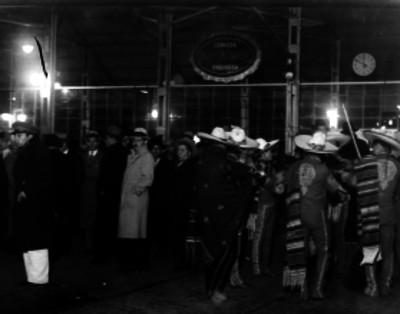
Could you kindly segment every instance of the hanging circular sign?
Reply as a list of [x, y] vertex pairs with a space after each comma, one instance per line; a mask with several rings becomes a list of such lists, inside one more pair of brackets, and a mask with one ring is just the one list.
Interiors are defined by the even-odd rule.
[[240, 80], [257, 70], [261, 59], [261, 51], [256, 42], [247, 36], [239, 33], [231, 32], [225, 32], [221, 33], [215, 33], [199, 44], [192, 53], [191, 60], [195, 71], [199, 74], [206, 80], [210, 80], [227, 83]]

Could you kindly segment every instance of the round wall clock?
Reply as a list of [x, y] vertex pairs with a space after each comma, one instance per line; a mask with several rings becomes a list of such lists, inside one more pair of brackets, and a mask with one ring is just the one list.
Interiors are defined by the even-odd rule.
[[374, 71], [376, 67], [376, 61], [374, 57], [371, 54], [367, 53], [361, 53], [357, 55], [356, 55], [353, 60], [352, 67], [355, 73], [360, 76], [367, 76], [374, 72]]

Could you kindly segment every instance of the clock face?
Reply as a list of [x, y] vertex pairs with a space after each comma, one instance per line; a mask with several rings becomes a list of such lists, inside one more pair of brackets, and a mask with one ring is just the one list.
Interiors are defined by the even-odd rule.
[[376, 61], [374, 57], [371, 54], [367, 53], [361, 53], [354, 57], [352, 66], [355, 73], [360, 76], [367, 76], [374, 72], [374, 71], [376, 67]]

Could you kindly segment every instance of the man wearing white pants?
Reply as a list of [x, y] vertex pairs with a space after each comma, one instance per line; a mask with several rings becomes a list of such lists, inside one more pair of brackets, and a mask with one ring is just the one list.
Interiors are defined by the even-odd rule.
[[14, 142], [18, 148], [17, 155], [13, 171], [15, 186], [16, 198], [14, 204], [12, 222], [12, 231], [15, 242], [23, 254], [23, 258], [27, 277], [27, 284], [40, 285], [49, 283], [49, 256], [48, 251], [50, 236], [50, 215], [52, 192], [52, 176], [50, 156], [49, 151], [41, 141], [37, 135], [38, 131], [32, 124], [25, 122], [17, 122], [13, 124]]
[[49, 280], [49, 266], [48, 249], [43, 249], [45, 250], [30, 251], [23, 253], [23, 257], [26, 270], [27, 280], [29, 283], [40, 284], [47, 284]]

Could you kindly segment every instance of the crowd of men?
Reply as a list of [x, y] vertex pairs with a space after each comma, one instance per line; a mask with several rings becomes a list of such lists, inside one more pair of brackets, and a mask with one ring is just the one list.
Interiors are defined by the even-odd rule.
[[[173, 143], [166, 143], [161, 136], [149, 137], [146, 128], [136, 128], [126, 137], [118, 126], [109, 126], [102, 138], [97, 131], [88, 131], [80, 152], [73, 151], [67, 139], [51, 134], [41, 135], [35, 126], [26, 122], [15, 122], [11, 131], [1, 131], [0, 141], [3, 158], [0, 163], [1, 191], [6, 210], [2, 211], [2, 227], [3, 239], [11, 238], [14, 245], [22, 253], [29, 285], [48, 284], [50, 263], [71, 251], [78, 234], [84, 241], [86, 250], [93, 252], [94, 262], [103, 263], [116, 257], [121, 264], [121, 271], [146, 271], [149, 267], [149, 242], [164, 256], [171, 252], [174, 270], [204, 269], [207, 294], [216, 305], [225, 302], [227, 286], [246, 287], [241, 275], [244, 254], [249, 256], [253, 275], [272, 275], [273, 236], [278, 215], [284, 213], [285, 255], [282, 276], [284, 287], [299, 290], [300, 299], [324, 299], [327, 273], [329, 267], [341, 276], [355, 276], [355, 269], [363, 270], [364, 276], [346, 281], [361, 284], [365, 294], [372, 297], [389, 295], [391, 288], [400, 244], [399, 171], [400, 142], [393, 133], [382, 130], [364, 130], [360, 139], [354, 127], [345, 122], [341, 132], [331, 133], [324, 123], [319, 123], [307, 134], [294, 136], [294, 155], [279, 154], [280, 140], [250, 139], [239, 126], [216, 127], [209, 133], [200, 131], [196, 136], [188, 131]], [[349, 241], [359, 244], [358, 261], [350, 261], [344, 246]]]

